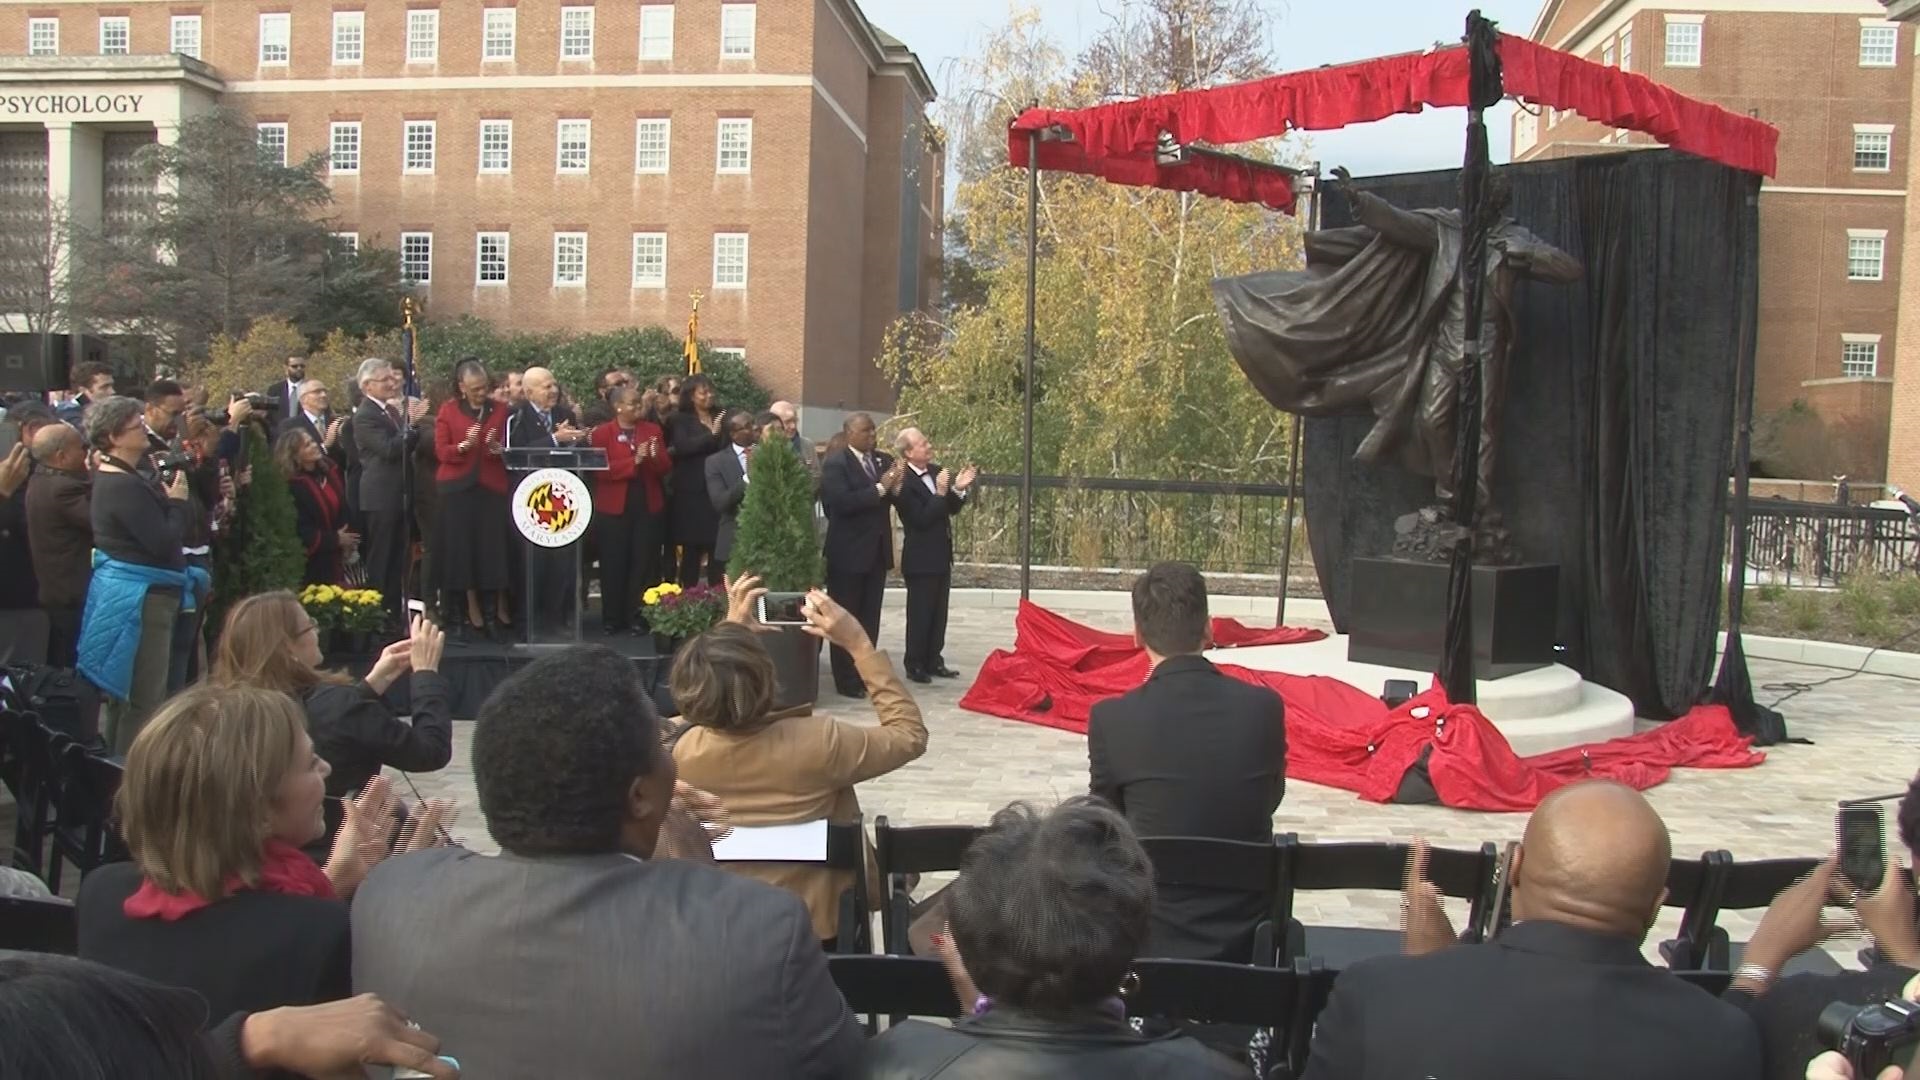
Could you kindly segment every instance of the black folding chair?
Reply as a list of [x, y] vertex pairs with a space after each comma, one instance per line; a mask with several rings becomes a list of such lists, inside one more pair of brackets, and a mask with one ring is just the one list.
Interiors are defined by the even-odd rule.
[[1699, 988], [1716, 997], [1723, 995], [1728, 988], [1732, 979], [1731, 973], [1726, 971], [1698, 970], [1676, 970], [1672, 973], [1681, 980]]
[[[844, 871], [852, 873], [853, 885], [841, 892], [836, 923], [836, 953], [866, 953], [872, 950], [870, 919], [872, 909], [867, 878], [868, 868], [863, 820], [857, 817], [853, 822], [827, 823], [825, 859], [810, 863], [787, 860], [764, 860], [777, 865], [816, 865], [829, 870]], [[722, 863], [750, 863], [763, 861], [726, 859], [716, 850], [716, 859]], [[754, 827], [736, 826], [735, 833], [749, 832]]]
[[[1292, 920], [1295, 894], [1300, 891], [1403, 891], [1409, 845], [1396, 843], [1302, 843], [1294, 833], [1280, 837], [1282, 872], [1279, 906], [1289, 928], [1288, 956], [1313, 955], [1337, 970], [1366, 957], [1399, 952], [1402, 934], [1396, 930], [1317, 926], [1294, 931]], [[1443, 896], [1468, 900], [1472, 906], [1461, 940], [1476, 943], [1493, 916], [1491, 909], [1500, 860], [1494, 843], [1486, 842], [1476, 851], [1431, 848], [1427, 876]]]
[[932, 958], [905, 956], [837, 954], [827, 956], [830, 974], [852, 1013], [876, 1018], [885, 1015], [897, 1019], [910, 1016], [949, 1018], [959, 1017], [974, 1004], [959, 1002], [942, 962]]
[[112, 826], [114, 800], [125, 772], [122, 766], [90, 751], [79, 743], [69, 742], [61, 748], [57, 765], [58, 783], [54, 825], [50, 833], [53, 848], [46, 881], [56, 893], [60, 890], [64, 864], [70, 863], [84, 876], [105, 863], [126, 857], [124, 848]]
[[1286, 915], [1281, 906], [1282, 849], [1278, 842], [1249, 842], [1200, 837], [1141, 837], [1140, 841], [1153, 865], [1156, 885], [1246, 893], [1266, 897], [1268, 913], [1256, 926], [1248, 963], [1268, 967], [1280, 966], [1280, 946], [1285, 940]]
[[75, 955], [77, 951], [77, 916], [72, 902], [57, 898], [0, 897], [0, 950], [7, 950]]
[[56, 825], [62, 772], [59, 759], [72, 739], [47, 729], [33, 713], [15, 713], [9, 740], [15, 745], [19, 760], [21, 790], [17, 799], [14, 865], [46, 878], [53, 889], [58, 892], [57, 876], [52, 871], [58, 864], [57, 853], [50, 867], [46, 862], [45, 850], [47, 841]]
[[1722, 888], [1725, 868], [1732, 861], [1726, 851], [1707, 851], [1695, 860], [1671, 859], [1666, 885], [1667, 893], [1663, 906], [1683, 909], [1680, 930], [1676, 937], [1660, 944], [1659, 951], [1669, 967], [1677, 972], [1696, 971], [1707, 967], [1707, 945], [1718, 895]]
[[[1706, 923], [1705, 942], [1705, 962], [1699, 966], [1707, 970], [1730, 971], [1737, 967], [1744, 953], [1744, 942], [1731, 942], [1727, 931], [1717, 925], [1719, 913], [1729, 910], [1760, 910], [1769, 907], [1778, 894], [1818, 867], [1819, 860], [1808, 858], [1775, 859], [1735, 862], [1730, 853], [1721, 852], [1728, 859]], [[1794, 957], [1780, 974], [1797, 973], [1832, 973], [1841, 970], [1837, 962], [1822, 949], [1813, 949]]]
[[1273, 1031], [1273, 1061], [1266, 1075], [1271, 1078], [1293, 1077], [1304, 1065], [1306, 1048], [1311, 1036], [1311, 1019], [1302, 1005], [1317, 997], [1323, 1007], [1334, 976], [1316, 961], [1298, 960], [1289, 969], [1192, 960], [1138, 959], [1131, 968], [1139, 981], [1123, 998], [1132, 1017], [1190, 1024], [1219, 1024]]
[[955, 871], [959, 869], [967, 849], [985, 830], [979, 826], [928, 826], [896, 827], [883, 815], [875, 820], [875, 861], [885, 894], [882, 909], [882, 946], [885, 952], [904, 956], [913, 954], [909, 938], [913, 902], [907, 887], [908, 875]]

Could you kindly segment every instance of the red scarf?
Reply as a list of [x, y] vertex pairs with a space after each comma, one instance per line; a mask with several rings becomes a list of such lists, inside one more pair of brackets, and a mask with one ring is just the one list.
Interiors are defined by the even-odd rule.
[[[332, 882], [318, 866], [301, 850], [278, 839], [269, 839], [264, 848], [257, 889], [266, 893], [332, 898], [336, 896]], [[123, 902], [123, 913], [130, 918], [156, 918], [171, 923], [215, 903], [192, 892], [166, 893], [150, 880], [143, 880], [138, 889]], [[245, 887], [237, 874], [227, 879], [222, 898]]]

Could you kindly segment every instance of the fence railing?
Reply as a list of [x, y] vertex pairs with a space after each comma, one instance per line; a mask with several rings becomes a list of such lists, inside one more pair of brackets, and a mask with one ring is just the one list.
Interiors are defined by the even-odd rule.
[[[1287, 485], [1036, 476], [1034, 482], [1033, 565], [1084, 570], [1133, 570], [1164, 560], [1187, 561], [1212, 574], [1278, 575], [1286, 528]], [[1855, 574], [1894, 574], [1920, 571], [1920, 538], [1906, 513], [1897, 510], [1755, 498], [1748, 503], [1750, 581], [1822, 586]], [[956, 561], [978, 565], [1016, 566], [1020, 563], [1019, 476], [983, 475], [979, 483], [994, 491], [955, 520]], [[1311, 558], [1306, 541], [1304, 501], [1296, 501], [1290, 575], [1312, 580]]]

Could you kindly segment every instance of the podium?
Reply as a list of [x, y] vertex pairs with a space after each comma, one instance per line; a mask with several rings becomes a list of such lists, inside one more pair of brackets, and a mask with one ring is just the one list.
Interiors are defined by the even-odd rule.
[[582, 639], [580, 589], [582, 544], [593, 517], [592, 491], [580, 474], [608, 469], [607, 452], [597, 447], [511, 447], [503, 450], [503, 464], [514, 480], [508, 503], [512, 523], [523, 544], [523, 581], [518, 606], [524, 646], [559, 648], [578, 644]]

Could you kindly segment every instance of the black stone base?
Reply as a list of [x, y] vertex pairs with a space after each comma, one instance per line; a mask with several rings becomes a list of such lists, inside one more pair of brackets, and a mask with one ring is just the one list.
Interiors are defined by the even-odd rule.
[[[1394, 559], [1359, 558], [1352, 561], [1351, 608], [1348, 623], [1350, 661], [1429, 672], [1439, 669], [1444, 641], [1449, 568], [1445, 564]], [[1477, 679], [1496, 679], [1555, 664], [1554, 646], [1557, 629], [1558, 564], [1512, 566], [1474, 566], [1472, 583], [1474, 664]]]

